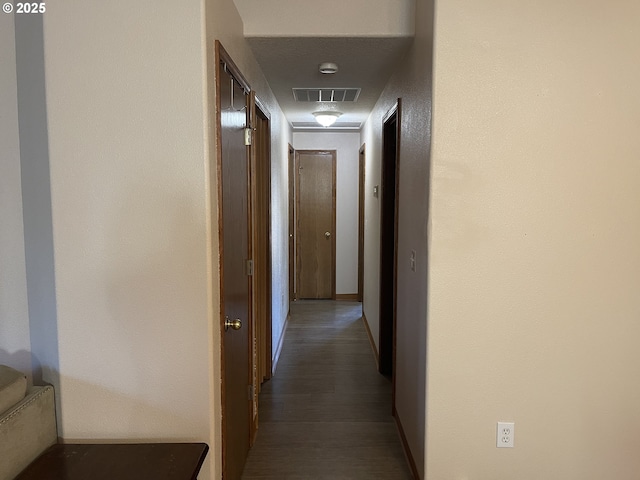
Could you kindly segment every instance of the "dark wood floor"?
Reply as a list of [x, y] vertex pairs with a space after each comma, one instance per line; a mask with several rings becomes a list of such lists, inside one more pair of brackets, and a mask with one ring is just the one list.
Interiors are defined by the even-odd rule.
[[376, 371], [375, 361], [361, 317], [361, 304], [356, 302], [326, 301], [299, 301], [292, 304], [291, 318], [275, 376], [263, 385], [259, 406], [259, 428], [256, 441], [249, 454], [242, 478], [246, 480], [257, 479], [369, 479], [400, 480], [411, 479], [395, 424], [391, 414], [391, 382]]

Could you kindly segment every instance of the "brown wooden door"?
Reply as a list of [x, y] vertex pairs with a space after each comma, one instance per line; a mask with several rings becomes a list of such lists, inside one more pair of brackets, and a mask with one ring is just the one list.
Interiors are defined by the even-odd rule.
[[297, 298], [305, 299], [328, 299], [335, 298], [335, 230], [336, 186], [336, 151], [296, 151], [297, 233]]
[[244, 129], [247, 125], [248, 95], [242, 86], [220, 64], [219, 75], [221, 164], [222, 195], [221, 202], [222, 224], [221, 240], [222, 246], [222, 283], [223, 321], [241, 320], [242, 326], [237, 330], [223, 327], [223, 479], [228, 480], [240, 480], [250, 444], [250, 425], [251, 405], [248, 394], [250, 382], [250, 284], [246, 269], [246, 262], [249, 257], [248, 188], [248, 154], [244, 139]]

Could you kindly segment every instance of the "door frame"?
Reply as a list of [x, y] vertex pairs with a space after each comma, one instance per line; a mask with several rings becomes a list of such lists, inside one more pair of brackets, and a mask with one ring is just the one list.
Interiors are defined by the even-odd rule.
[[[395, 412], [395, 390], [397, 298], [398, 220], [399, 190], [400, 156], [400, 135], [401, 101], [399, 98], [382, 119], [381, 203], [380, 210], [380, 271], [379, 318], [379, 371], [383, 374], [392, 376], [392, 407]], [[388, 191], [391, 186], [394, 191], [390, 196]], [[385, 314], [386, 310], [390, 312], [390, 318]], [[396, 144], [394, 149], [391, 145], [392, 140]], [[393, 122], [396, 128], [392, 129]]]
[[299, 158], [300, 154], [321, 155], [330, 155], [332, 164], [332, 226], [331, 245], [332, 251], [331, 280], [332, 284], [331, 291], [331, 299], [336, 300], [336, 192], [337, 184], [336, 180], [337, 162], [337, 154], [336, 150], [295, 150], [295, 210], [295, 230], [296, 266], [296, 299], [300, 291], [300, 278], [299, 274], [301, 257], [300, 252], [300, 237], [298, 233], [300, 218], [299, 219], [300, 205], [300, 188], [299, 165]]
[[366, 160], [365, 152], [366, 152], [365, 144], [363, 143], [359, 151], [359, 170], [358, 203], [358, 287], [357, 298], [359, 302], [363, 302], [364, 284], [364, 237], [365, 215], [365, 182]]
[[[222, 262], [224, 251], [223, 194], [221, 186], [222, 176], [222, 132], [221, 109], [221, 63], [224, 63], [231, 76], [248, 92], [250, 99], [252, 90], [247, 81], [220, 42], [215, 40], [215, 73], [216, 111], [215, 115], [216, 127], [216, 176], [218, 180], [217, 199], [219, 256]], [[226, 439], [227, 423], [225, 412], [226, 406], [225, 343], [224, 272], [223, 264], [220, 263], [219, 268], [220, 307], [219, 318], [220, 340], [221, 382], [221, 446], [223, 479], [227, 474], [226, 455], [227, 443]], [[251, 282], [247, 280], [249, 284], [248, 290], [249, 298], [248, 304], [247, 333], [249, 337], [248, 360], [249, 369], [248, 376], [250, 382], [253, 377], [253, 348], [255, 333], [253, 329], [253, 314], [252, 310], [253, 294]], [[248, 244], [251, 246], [252, 230], [251, 206], [249, 202], [248, 209]], [[247, 434], [251, 445], [252, 402], [247, 401], [247, 412], [250, 428]], [[250, 179], [252, 167], [250, 159], [251, 152], [247, 151], [248, 159], [248, 173]], [[248, 182], [247, 201], [251, 202], [250, 185]], [[246, 108], [250, 108], [250, 100], [249, 100]]]
[[[291, 144], [288, 144], [288, 188], [289, 194], [288, 196], [289, 214], [288, 218], [289, 226], [289, 302], [297, 300], [296, 293], [296, 260], [295, 247], [296, 243], [295, 212], [295, 197], [296, 193], [295, 184], [295, 151]], [[289, 307], [288, 315], [291, 313]]]
[[[251, 196], [250, 203], [252, 231], [251, 239], [253, 267], [252, 284], [253, 297], [252, 302], [254, 322], [251, 329], [254, 334], [252, 339], [253, 361], [254, 368], [252, 376], [253, 392], [251, 443], [253, 444], [258, 426], [258, 395], [261, 389], [261, 384], [272, 377], [272, 303], [271, 299], [272, 283], [271, 252], [271, 211], [270, 202], [271, 194], [270, 115], [267, 109], [254, 92], [251, 92], [250, 105], [250, 127], [252, 132], [250, 150], [250, 186]], [[265, 131], [258, 127], [266, 124]]]

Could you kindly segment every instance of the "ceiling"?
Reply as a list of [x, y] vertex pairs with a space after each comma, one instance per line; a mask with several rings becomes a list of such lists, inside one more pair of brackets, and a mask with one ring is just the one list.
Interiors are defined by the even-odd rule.
[[[332, 128], [357, 129], [368, 117], [394, 69], [410, 46], [415, 32], [415, 0], [289, 0], [233, 0], [242, 19], [245, 37], [264, 73], [286, 117], [295, 130], [320, 128], [311, 112], [325, 110], [343, 112]], [[361, 88], [357, 102], [295, 102], [292, 88]], [[321, 74], [318, 69], [320, 64], [327, 62], [337, 63], [339, 70], [334, 75]]]
[[[412, 37], [252, 37], [246, 38], [287, 119], [296, 131], [320, 128], [311, 112], [325, 110], [338, 111], [343, 113], [331, 129], [358, 129], [367, 118], [397, 64], [412, 42]], [[357, 102], [296, 102], [292, 88], [361, 88]], [[325, 62], [337, 63], [339, 69], [336, 74], [320, 74], [319, 65]]]

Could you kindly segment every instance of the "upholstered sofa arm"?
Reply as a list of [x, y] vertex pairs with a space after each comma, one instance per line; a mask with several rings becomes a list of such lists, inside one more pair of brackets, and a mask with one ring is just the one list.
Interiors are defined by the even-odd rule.
[[36, 386], [29, 389], [25, 398], [0, 415], [0, 480], [12, 480], [48, 447], [57, 442], [57, 434], [55, 414], [54, 393], [53, 387], [49, 386], [40, 387]]

